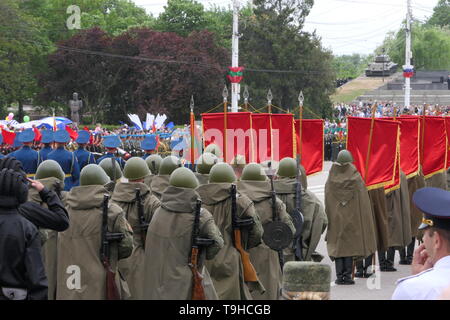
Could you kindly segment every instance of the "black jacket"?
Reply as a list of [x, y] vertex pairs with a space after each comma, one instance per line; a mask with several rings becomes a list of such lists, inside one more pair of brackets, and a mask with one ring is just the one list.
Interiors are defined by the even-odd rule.
[[36, 227], [54, 230], [60, 232], [65, 231], [69, 226], [69, 220], [67, 211], [56, 193], [45, 188], [40, 193], [41, 199], [48, 205], [48, 209], [41, 206], [37, 203], [31, 202], [26, 202], [20, 205], [18, 210], [20, 214], [35, 225]]
[[39, 300], [47, 299], [47, 289], [48, 285], [41, 254], [41, 247], [39, 234], [37, 228], [20, 214], [16, 203], [10, 198], [4, 196], [0, 196], [0, 287], [22, 288], [28, 290], [28, 299]]

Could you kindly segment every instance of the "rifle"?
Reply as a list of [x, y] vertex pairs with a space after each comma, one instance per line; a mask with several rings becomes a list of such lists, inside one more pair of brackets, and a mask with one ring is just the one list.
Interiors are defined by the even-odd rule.
[[119, 292], [115, 280], [115, 273], [112, 269], [110, 263], [110, 242], [117, 241], [121, 241], [125, 237], [123, 233], [110, 233], [108, 230], [108, 205], [109, 197], [108, 195], [104, 195], [103, 205], [102, 222], [101, 242], [100, 255], [101, 261], [106, 271], [106, 300], [119, 300], [120, 298]]
[[61, 191], [61, 184], [58, 182], [55, 186], [55, 192], [60, 200], [62, 200]]
[[241, 232], [241, 228], [249, 227], [253, 226], [255, 222], [254, 222], [253, 218], [241, 219], [237, 217], [237, 207], [236, 202], [237, 194], [236, 185], [232, 183], [231, 188], [232, 210], [231, 209], [232, 217], [232, 226], [233, 234], [232, 232], [233, 245], [238, 251], [241, 257], [241, 260], [243, 265], [244, 281], [249, 282], [258, 282], [258, 279], [256, 271], [250, 260], [249, 254], [242, 246]]
[[302, 246], [302, 238], [301, 236], [304, 222], [304, 218], [301, 212], [301, 192], [302, 187], [300, 177], [300, 159], [298, 154], [296, 160], [297, 164], [297, 168], [295, 188], [295, 206], [291, 214], [296, 231], [294, 235], [293, 247], [296, 261], [303, 261]]
[[[271, 197], [272, 217], [272, 221], [276, 222], [280, 221], [278, 214], [277, 216], [276, 207], [276, 192], [274, 188], [273, 179], [273, 171], [271, 168], [271, 163], [270, 161], [268, 165], [270, 173], [268, 175], [271, 185]], [[281, 270], [283, 270], [284, 262], [283, 250], [281, 249], [279, 250], [275, 250], [277, 251]]]
[[142, 201], [139, 188], [136, 188], [136, 201], [138, 212], [139, 225], [141, 238], [143, 248], [145, 251], [145, 246], [147, 231], [149, 224], [145, 220], [142, 203]]
[[193, 284], [191, 296], [191, 300], [206, 300], [206, 298], [202, 282], [203, 278], [198, 269], [198, 263], [200, 251], [201, 247], [206, 247], [213, 244], [214, 240], [199, 237], [200, 227], [200, 216], [202, 201], [197, 199], [193, 228], [192, 233], [191, 247], [191, 251], [188, 264], [191, 269], [193, 276]]

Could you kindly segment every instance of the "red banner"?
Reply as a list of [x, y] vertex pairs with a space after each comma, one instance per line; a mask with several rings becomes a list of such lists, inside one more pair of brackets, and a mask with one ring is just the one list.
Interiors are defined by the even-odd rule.
[[271, 114], [272, 135], [272, 160], [279, 161], [286, 157], [295, 157], [295, 136], [294, 119], [293, 114]]
[[444, 117], [430, 116], [426, 116], [424, 117], [420, 117], [421, 130], [420, 134], [421, 138], [420, 151], [420, 159], [423, 173], [426, 178], [437, 172], [444, 170], [447, 166], [447, 161], [446, 157], [447, 153], [447, 144], [446, 121]]
[[[240, 112], [238, 113], [227, 113], [227, 132], [226, 146], [227, 150], [226, 157], [227, 162], [230, 163], [236, 155], [240, 154], [245, 156], [247, 162], [251, 162], [251, 155], [250, 151], [252, 145], [251, 112]], [[202, 118], [204, 141], [205, 147], [212, 143], [217, 144], [223, 151], [224, 129], [224, 113], [208, 113], [206, 114], [202, 114]]]
[[450, 117], [445, 117], [446, 128], [447, 144], [447, 161], [446, 168], [447, 170], [450, 166]]
[[[301, 162], [306, 171], [307, 175], [313, 174], [323, 170], [324, 150], [324, 120], [320, 119], [302, 119], [302, 139]], [[300, 138], [299, 134], [300, 130], [300, 120], [295, 120], [295, 126], [297, 146], [297, 153], [300, 153]]]
[[8, 145], [12, 145], [14, 144], [14, 140], [16, 135], [14, 132], [12, 132], [5, 130], [1, 130], [3, 138], [3, 143]]
[[366, 162], [369, 146], [370, 134], [372, 119], [368, 118], [348, 117], [347, 122], [348, 127], [347, 148], [352, 154], [354, 159], [354, 164], [366, 183], [366, 186], [374, 188], [384, 187], [388, 184], [393, 184], [395, 175], [395, 164], [397, 160], [398, 140], [398, 136], [400, 132], [400, 122], [381, 119], [375, 119], [373, 122], [373, 132], [368, 167], [366, 173]]
[[253, 139], [253, 144], [252, 148], [253, 152], [253, 161], [259, 163], [266, 161], [271, 159], [271, 147], [272, 141], [270, 131], [270, 114], [264, 113], [258, 114], [252, 114], [251, 119], [252, 119]]
[[[402, 116], [395, 119], [400, 122], [400, 167], [407, 177], [417, 173], [419, 169], [419, 146], [420, 128], [419, 117], [415, 116]], [[382, 119], [393, 120], [393, 118], [384, 118]]]

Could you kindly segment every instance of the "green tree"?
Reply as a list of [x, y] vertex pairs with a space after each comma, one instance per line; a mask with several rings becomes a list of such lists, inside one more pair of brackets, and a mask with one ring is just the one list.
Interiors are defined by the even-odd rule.
[[367, 55], [354, 54], [348, 55], [335, 56], [333, 60], [333, 68], [335, 72], [338, 79], [356, 78], [357, 77], [364, 73], [365, 68], [366, 68], [368, 63], [372, 60], [372, 55]]
[[[443, 28], [439, 27], [426, 25], [416, 21], [412, 25], [412, 41], [413, 63], [416, 70], [441, 70], [450, 68], [450, 29], [447, 27]], [[383, 45], [378, 48], [377, 51], [378, 53], [382, 47], [386, 48], [388, 53], [394, 62], [398, 63], [401, 67], [405, 62], [405, 29], [403, 28], [396, 33], [392, 33], [388, 34], [384, 41]]]
[[3, 110], [0, 114], [3, 118], [5, 107], [18, 104], [18, 113], [16, 118], [21, 122], [23, 115], [23, 104], [27, 101], [32, 101], [38, 90], [36, 79], [36, 74], [45, 69], [44, 58], [49, 49], [50, 44], [45, 37], [40, 34], [35, 20], [21, 12], [16, 1], [12, 0], [2, 0], [0, 3], [0, 98]]
[[306, 100], [304, 105], [315, 113], [305, 113], [305, 116], [315, 117], [319, 116], [324, 117], [330, 114], [331, 103], [329, 96], [334, 90], [335, 75], [332, 66], [332, 54], [322, 48], [320, 40], [316, 35], [307, 33], [301, 31], [304, 20], [312, 6], [312, 1], [302, 1], [256, 0], [255, 5], [254, 15], [248, 18], [242, 31], [243, 35], [241, 43], [242, 61], [247, 70], [244, 75], [244, 84], [249, 84], [252, 104], [261, 106], [266, 104], [266, 96], [268, 88], [272, 90], [274, 98], [272, 103], [286, 109], [298, 106], [297, 98], [300, 90], [303, 90]]
[[178, 33], [177, 34], [184, 37], [188, 36], [192, 32], [198, 30], [204, 30], [207, 25], [207, 20], [204, 8], [202, 4], [194, 0], [168, 0], [167, 6], [164, 7], [165, 10], [159, 16], [156, 23], [156, 28], [161, 31]]
[[448, 0], [439, 0], [438, 4], [437, 4], [433, 10], [433, 14], [428, 21], [428, 24], [436, 26], [444, 27], [445, 26], [450, 26], [450, 1]]

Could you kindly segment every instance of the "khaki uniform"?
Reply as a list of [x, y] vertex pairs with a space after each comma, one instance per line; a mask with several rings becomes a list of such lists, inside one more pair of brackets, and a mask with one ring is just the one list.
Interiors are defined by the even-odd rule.
[[328, 179], [325, 185], [325, 209], [328, 219], [328, 228], [326, 237], [328, 254], [332, 259], [348, 257], [355, 257], [363, 259], [374, 253], [377, 249], [375, 226], [375, 219], [373, 213], [369, 196], [363, 180], [353, 164], [349, 163], [342, 165], [334, 162], [329, 173]]
[[[282, 273], [277, 252], [271, 249], [262, 242], [260, 245], [249, 250], [251, 260], [258, 274], [259, 279], [266, 290], [265, 294], [257, 291], [252, 292], [253, 298], [257, 300], [265, 299], [266, 300], [277, 300], [280, 296], [280, 291], [282, 283]], [[255, 208], [263, 226], [267, 223], [272, 221], [272, 212], [271, 187], [269, 181], [238, 181], [237, 186], [238, 191], [248, 197], [254, 202]], [[286, 211], [286, 205], [277, 197], [276, 206], [276, 212], [281, 221], [287, 224], [294, 235], [295, 229], [291, 217]]]
[[425, 186], [427, 187], [431, 187], [440, 188], [446, 190], [447, 190], [447, 175], [446, 171], [442, 171], [442, 172], [437, 173], [428, 178], [425, 179]]
[[412, 238], [411, 231], [411, 225], [410, 202], [406, 177], [402, 171], [401, 173], [400, 186], [401, 187], [386, 194], [386, 202], [388, 213], [389, 243], [389, 247], [405, 247], [410, 243]]
[[153, 177], [151, 182], [151, 186], [150, 188], [152, 193], [160, 200], [164, 191], [169, 185], [169, 181], [170, 175], [158, 175]]
[[[59, 234], [58, 245], [57, 300], [78, 300], [82, 299], [95, 300], [106, 300], [106, 272], [102, 264], [100, 256], [102, 225], [102, 210], [103, 198], [107, 191], [103, 186], [91, 185], [72, 188], [67, 197], [67, 207], [71, 223], [69, 229]], [[118, 271], [118, 260], [127, 258], [131, 255], [133, 248], [133, 232], [125, 217], [122, 209], [117, 205], [110, 203], [108, 209], [108, 232], [123, 233], [125, 237], [119, 242], [111, 242], [109, 255], [111, 268], [115, 273], [117, 286], [121, 292], [121, 299], [125, 298], [126, 286]]]
[[[248, 287], [244, 280], [243, 271], [243, 267], [240, 254], [234, 246], [233, 241], [232, 217], [231, 212], [232, 201], [230, 192], [231, 188], [231, 183], [212, 183], [210, 184], [201, 186], [196, 189], [200, 196], [203, 202], [203, 207], [209, 211], [213, 216], [215, 222], [223, 236], [224, 240], [224, 246], [219, 252], [213, 260], [206, 261], [205, 264], [210, 274], [220, 300], [251, 300], [252, 298]], [[252, 202], [248, 197], [238, 194], [236, 201], [237, 217], [243, 219], [252, 218], [255, 224], [248, 229], [241, 229], [241, 233], [243, 241], [242, 245], [245, 250], [255, 247], [260, 244], [263, 231], [261, 223]]]
[[130, 299], [143, 299], [143, 280], [145, 271], [144, 266], [145, 259], [144, 244], [142, 240], [138, 211], [138, 207], [136, 201], [136, 188], [140, 189], [141, 200], [144, 218], [147, 223], [150, 222], [156, 210], [160, 206], [160, 202], [156, 197], [152, 195], [148, 186], [143, 183], [118, 183], [115, 188], [114, 192], [111, 199], [113, 203], [117, 204], [124, 212], [127, 220], [133, 230], [133, 237], [134, 247], [133, 252], [130, 257], [119, 261], [119, 269], [122, 275], [128, 284], [131, 296]]
[[[328, 221], [324, 208], [320, 200], [311, 192], [303, 188], [301, 192], [301, 205], [300, 210], [304, 218], [304, 222], [301, 236], [302, 238], [302, 255], [304, 261], [321, 260], [321, 256], [315, 251], [320, 240], [322, 234], [327, 227]], [[274, 186], [278, 196], [286, 206], [287, 212], [289, 213], [293, 211], [295, 207], [295, 186], [296, 180], [291, 178], [284, 178], [274, 181]], [[285, 261], [293, 261], [296, 259], [292, 248], [287, 248], [285, 251]]]
[[[196, 202], [199, 197], [198, 193], [191, 189], [169, 186], [164, 192], [161, 199], [161, 207], [156, 210], [148, 229], [146, 241], [146, 248], [152, 248], [145, 251], [144, 299], [157, 300], [190, 300], [193, 283], [192, 272], [188, 264], [191, 251], [191, 244]], [[222, 236], [210, 212], [202, 208], [200, 216], [200, 237], [214, 239], [214, 244], [200, 250], [199, 261], [199, 272], [204, 274], [204, 259], [209, 260], [213, 259], [224, 245]], [[216, 292], [209, 291], [205, 288], [207, 299], [214, 299], [218, 296], [210, 296]], [[203, 284], [209, 281], [206, 277]]]
[[195, 172], [196, 173], [194, 173], [198, 180], [200, 185], [204, 185], [209, 183], [209, 174], [203, 174]]
[[[57, 246], [58, 232], [46, 229], [40, 229], [42, 240], [42, 255], [48, 282], [48, 300], [55, 300], [56, 296], [57, 261]], [[48, 189], [54, 191], [57, 189], [56, 185], [63, 182], [56, 178], [51, 177], [38, 180]], [[28, 200], [39, 204], [46, 207], [47, 206], [42, 200], [37, 190], [33, 188], [30, 188], [28, 196]], [[64, 204], [64, 199], [67, 192], [61, 191], [61, 200]], [[62, 185], [60, 190], [63, 190]]]

